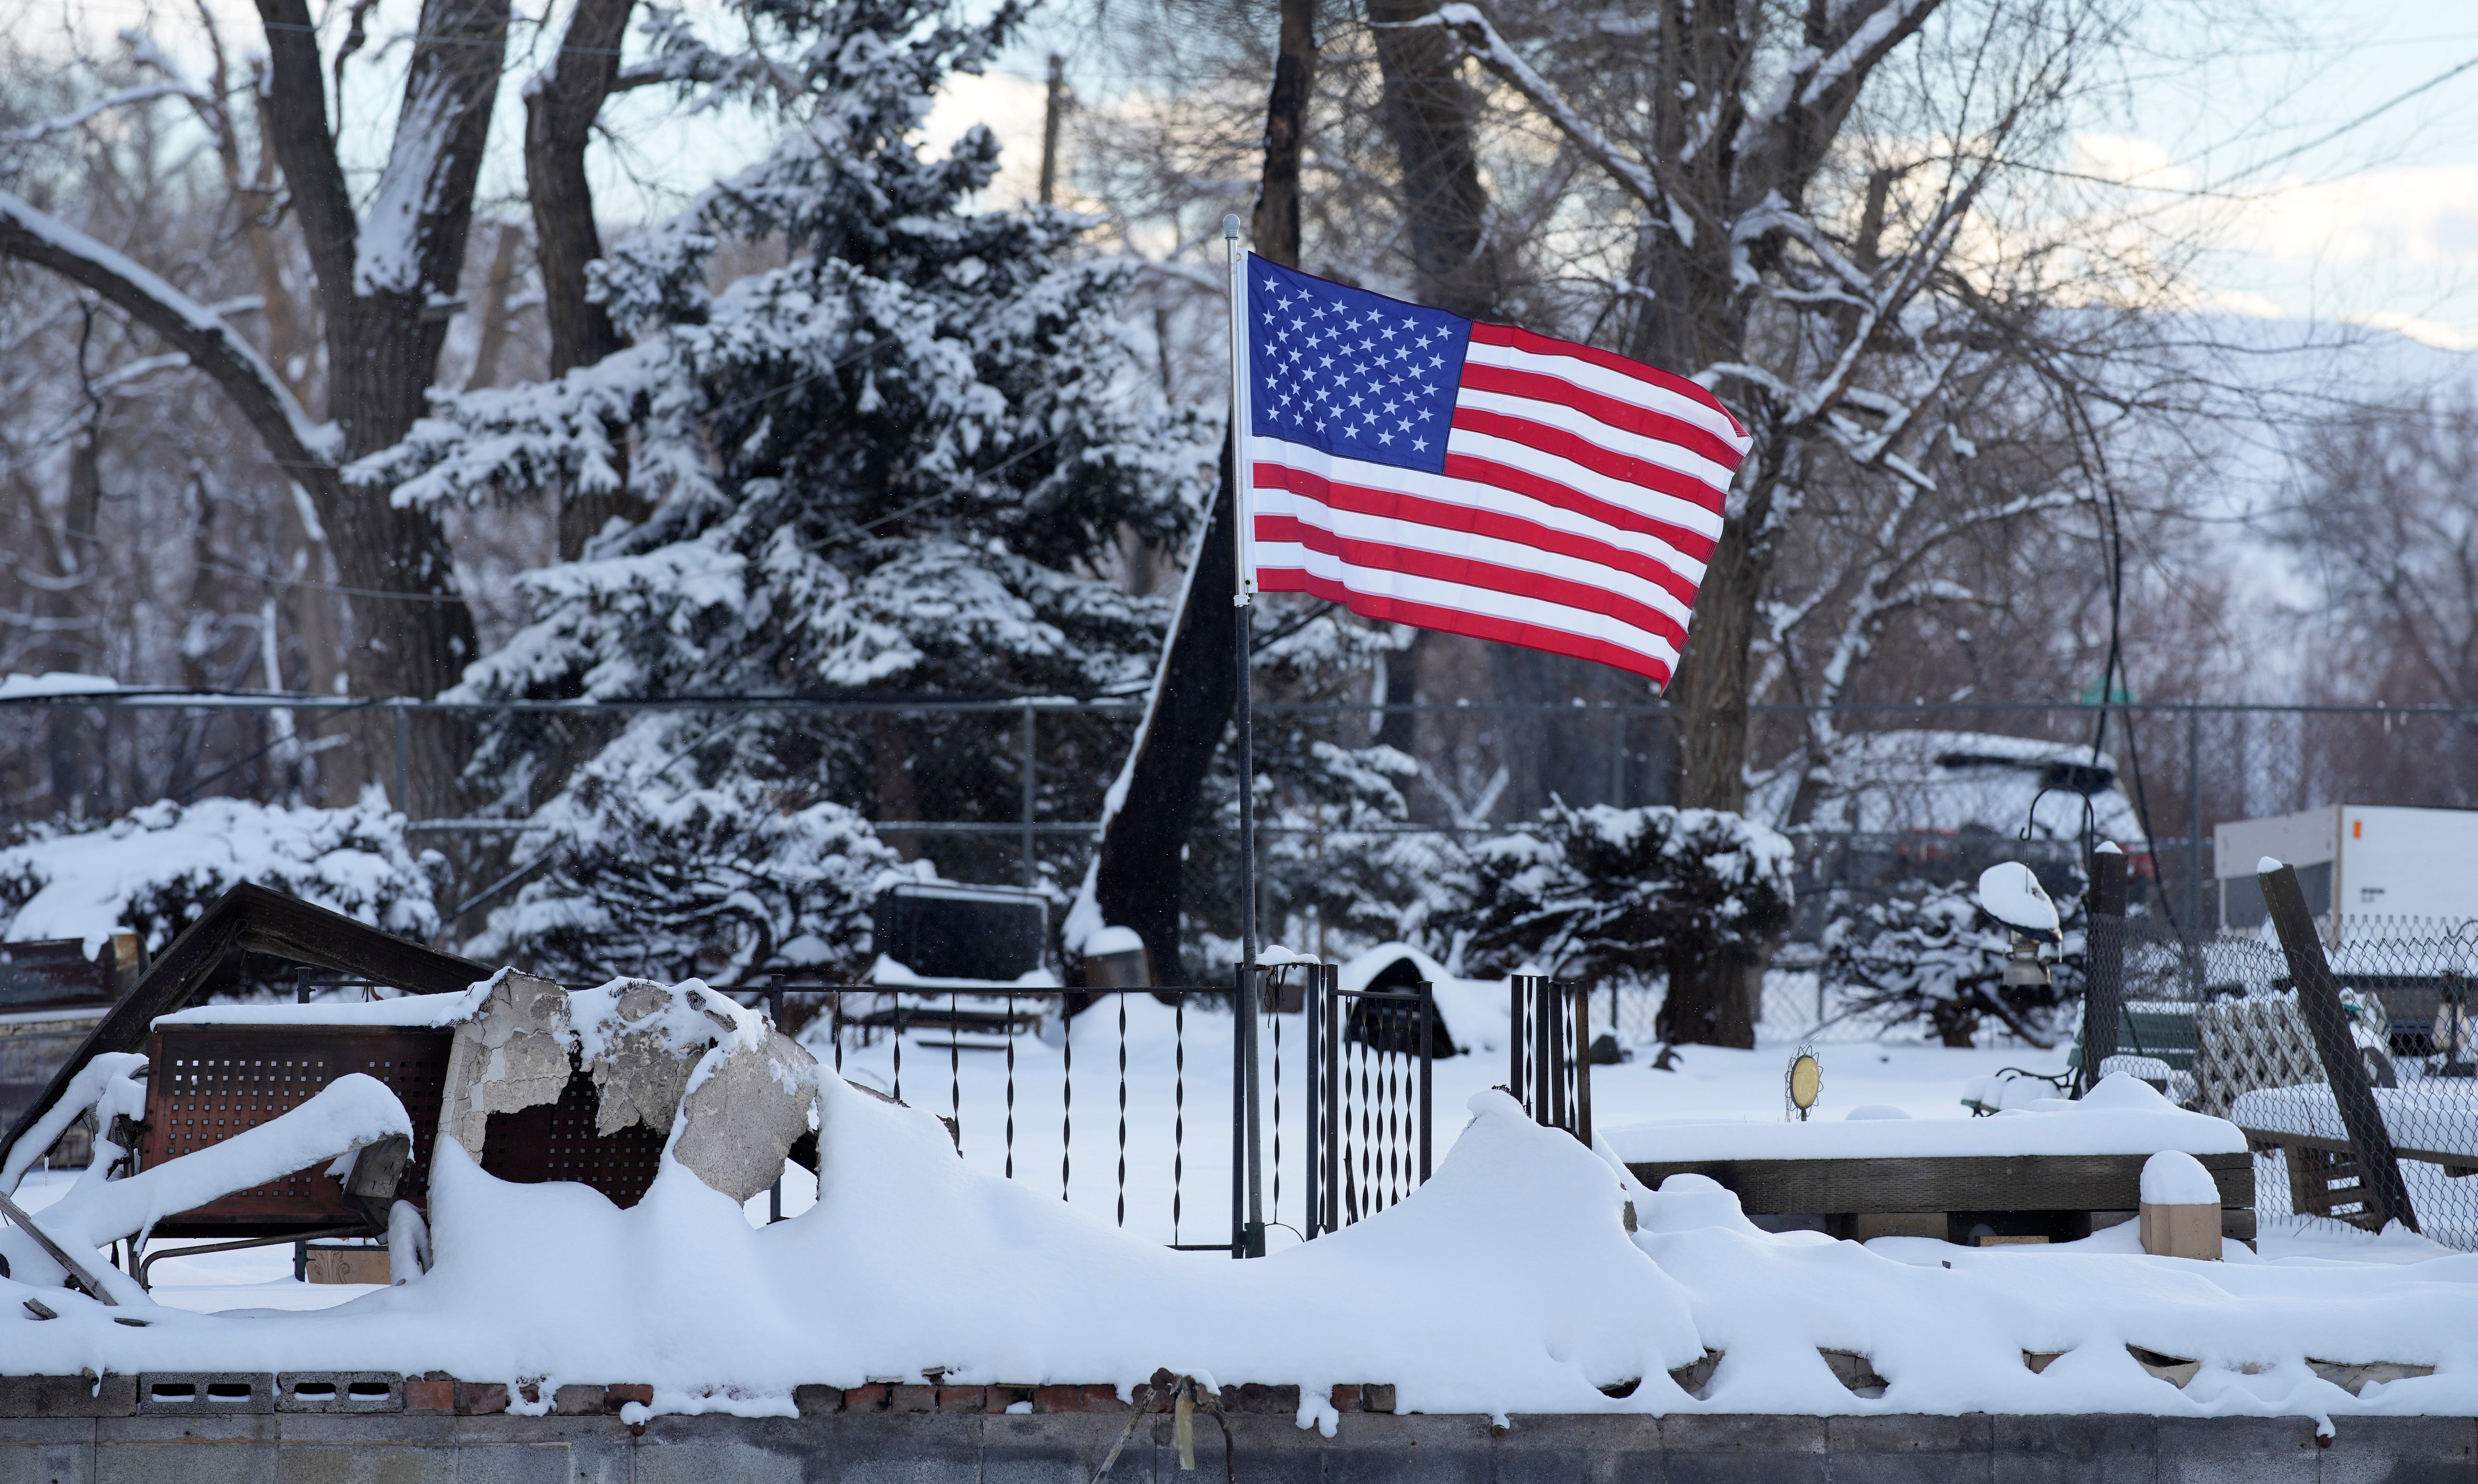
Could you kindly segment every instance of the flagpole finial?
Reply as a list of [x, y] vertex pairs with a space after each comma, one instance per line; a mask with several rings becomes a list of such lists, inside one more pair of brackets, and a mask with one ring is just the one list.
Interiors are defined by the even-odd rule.
[[1234, 241], [1241, 237], [1241, 220], [1238, 214], [1226, 214], [1223, 224], [1223, 234], [1226, 239]]

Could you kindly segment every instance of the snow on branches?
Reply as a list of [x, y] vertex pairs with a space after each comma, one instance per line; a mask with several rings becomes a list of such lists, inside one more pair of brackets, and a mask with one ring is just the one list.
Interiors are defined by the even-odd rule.
[[0, 913], [10, 914], [9, 941], [82, 937], [91, 953], [118, 926], [138, 931], [147, 954], [159, 953], [211, 904], [235, 885], [249, 883], [278, 890], [406, 937], [427, 941], [441, 926], [434, 893], [444, 860], [434, 851], [415, 851], [405, 842], [404, 819], [374, 788], [350, 809], [288, 808], [215, 796], [185, 805], [163, 799], [96, 829], [78, 832], [40, 830], [29, 841], [0, 852]]
[[870, 963], [870, 911], [880, 885], [900, 870], [900, 862], [857, 813], [830, 801], [792, 808], [780, 790], [741, 777], [666, 795], [606, 771], [593, 770], [576, 780], [548, 817], [548, 837], [530, 843], [536, 857], [550, 862], [468, 947], [487, 961], [523, 964], [534, 972], [575, 981], [633, 974], [670, 979], [696, 975], [729, 984], [782, 970], [856, 977]]
[[1476, 970], [1509, 969], [1528, 960], [1554, 973], [1589, 979], [1662, 975], [1690, 961], [1754, 962], [1766, 939], [1786, 924], [1791, 901], [1792, 846], [1786, 836], [1727, 811], [1661, 807], [1576, 809], [1560, 802], [1541, 812], [1539, 832], [1504, 835], [1472, 845], [1467, 866], [1447, 880], [1454, 921], [1471, 933], [1465, 960]]
[[1946, 1046], [1969, 1046], [1983, 1020], [1994, 1019], [2035, 1046], [2052, 1045], [2055, 1012], [2081, 995], [2085, 957], [2083, 896], [2068, 899], [2063, 912], [2064, 940], [2052, 965], [2049, 986], [2006, 988], [2001, 977], [2010, 953], [2010, 933], [1980, 912], [1970, 884], [1909, 882], [1880, 900], [1864, 902], [1828, 923], [1823, 938], [1823, 976], [1827, 986], [1854, 992], [1857, 1014], [1888, 1026], [1924, 1019]]
[[[1176, 547], [1205, 497], [1212, 429], [1161, 397], [1150, 333], [1120, 302], [1134, 268], [1079, 247], [1086, 219], [1056, 210], [970, 211], [997, 168], [997, 142], [978, 128], [934, 158], [916, 139], [933, 96], [950, 71], [977, 69], [1018, 20], [1011, 7], [976, 24], [949, 24], [924, 0], [767, 6], [729, 53], [706, 45], [680, 15], [657, 13], [655, 63], [682, 88], [771, 108], [785, 131], [769, 155], [595, 265], [595, 293], [633, 344], [546, 384], [442, 397], [402, 444], [353, 467], [408, 507], [627, 489], [651, 514], [604, 528], [584, 556], [522, 579], [537, 620], [468, 672], [462, 695], [483, 700], [847, 691], [1036, 695], [1142, 688], [1159, 652], [1167, 607], [1114, 583], [1123, 541]], [[486, 736], [471, 774], [497, 789], [500, 811], [542, 810], [573, 858], [559, 868], [594, 922], [646, 935], [633, 949], [580, 926], [572, 952], [631, 971], [706, 959], [632, 902], [674, 899], [630, 866], [631, 831], [688, 835], [734, 859], [781, 865], [798, 852], [782, 831], [826, 830], [837, 851], [862, 861], [869, 821], [798, 800], [876, 798], [876, 818], [974, 817], [1014, 805], [1016, 757], [995, 733], [904, 715], [846, 719], [687, 710], [645, 717], [588, 754], [559, 729], [507, 721]], [[845, 953], [842, 908], [775, 906], [749, 914], [723, 956], [742, 968], [771, 962], [804, 933]], [[782, 264], [710, 289], [708, 264], [731, 240], [789, 252]], [[948, 749], [930, 781], [929, 732]], [[540, 913], [524, 941], [554, 941]], [[549, 913], [546, 883], [523, 898]]]

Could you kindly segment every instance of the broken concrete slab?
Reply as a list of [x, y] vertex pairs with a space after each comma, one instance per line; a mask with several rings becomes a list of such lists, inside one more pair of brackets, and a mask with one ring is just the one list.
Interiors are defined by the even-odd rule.
[[456, 1026], [444, 1081], [440, 1133], [481, 1160], [489, 1116], [556, 1102], [569, 1081], [572, 1034], [569, 1021], [569, 994], [554, 981], [505, 968], [490, 980], [491, 990], [473, 1018]]
[[770, 1026], [758, 1045], [736, 1045], [689, 1091], [681, 1105], [686, 1116], [673, 1144], [673, 1155], [710, 1186], [736, 1200], [746, 1201], [780, 1179], [791, 1144], [809, 1132], [817, 1091], [818, 1062], [807, 1050]]

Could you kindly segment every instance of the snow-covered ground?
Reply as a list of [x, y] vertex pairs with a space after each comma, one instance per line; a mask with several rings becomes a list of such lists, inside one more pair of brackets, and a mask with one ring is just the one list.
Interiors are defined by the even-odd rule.
[[[1066, 1154], [1068, 1207], [1075, 1216], [1155, 1244], [1226, 1242], [1229, 1229], [1230, 1019], [1203, 1009], [1182, 1018], [1149, 996], [1127, 996], [1125, 1213], [1121, 1216], [1118, 1006], [1105, 1002], [1073, 1020], [1073, 1056], [1032, 1036], [1017, 1038], [1013, 1069], [1013, 1147], [1008, 1146], [1008, 1057], [999, 1050], [948, 1051], [944, 1032], [921, 1031], [903, 1039], [901, 1093], [914, 1108], [957, 1119], [965, 1165], [995, 1176], [1012, 1171], [1017, 1184], [1055, 1200]], [[1655, 1070], [1645, 1059], [1593, 1069], [1593, 1102], [1598, 1130], [1658, 1122], [1782, 1122], [1788, 1044], [1746, 1051], [1698, 1046], [1679, 1049], [1675, 1070]], [[1823, 1046], [1824, 1094], [1813, 1119], [1841, 1121], [1855, 1109], [1898, 1110], [1913, 1120], [1968, 1120], [1959, 1098], [1969, 1080], [2010, 1068], [2061, 1073], [2064, 1053], [2017, 1047], [1965, 1050], [1890, 1040]], [[348, 1301], [370, 1288], [295, 1283], [290, 1245], [160, 1260], [151, 1271], [160, 1302], [194, 1312], [316, 1309]], [[1279, 1079], [1272, 1029], [1262, 1039], [1268, 1114], [1278, 1094], [1280, 1119], [1265, 1127], [1270, 1247], [1297, 1245], [1304, 1209], [1304, 1046], [1298, 1017], [1280, 1017]], [[2267, 1214], [2260, 1248], [2264, 1258], [2398, 1264], [2440, 1256], [2441, 1249], [2415, 1238], [2377, 1239], [2325, 1223], [2297, 1223]], [[1486, 1049], [1435, 1063], [1435, 1155], [1440, 1163], [1468, 1121], [1468, 1097], [1508, 1079], [1504, 1051]], [[846, 1049], [846, 1075], [883, 1092], [896, 1088], [895, 1044]], [[17, 1197], [37, 1211], [65, 1191], [74, 1171], [36, 1171]], [[782, 1210], [795, 1217], [816, 1203], [816, 1179], [796, 1166], [787, 1168]], [[1503, 1032], [1465, 1015], [1456, 1039], [1483, 1042]], [[746, 1206], [752, 1225], [767, 1222], [771, 1202], [762, 1195]], [[832, 1062], [831, 1041], [811, 1038], [822, 1061]], [[1192, 1252], [1186, 1262], [1227, 1261], [1215, 1253]], [[159, 1242], [150, 1253], [191, 1245]]]

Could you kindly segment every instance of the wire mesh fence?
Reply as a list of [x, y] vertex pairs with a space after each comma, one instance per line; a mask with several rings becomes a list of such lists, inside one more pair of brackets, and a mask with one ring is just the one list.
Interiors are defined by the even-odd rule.
[[[2259, 935], [2185, 939], [2154, 934], [2129, 944], [2117, 1057], [2109, 1065], [2154, 1080], [2181, 1103], [2238, 1123], [2257, 1157], [2257, 1210], [2263, 1218], [2380, 1228], [2385, 1215], [2370, 1198], [2369, 1151], [2357, 1147], [2342, 1117], [2331, 1070], [2302, 1009], [2288, 961], [2278, 944]], [[2449, 1247], [2478, 1251], [2478, 1077], [2473, 1077], [2472, 974], [2478, 968], [2478, 923], [2339, 915], [2323, 919], [2327, 958], [2348, 1023], [2349, 1053], [2367, 1083], [2394, 1155], [2410, 1208], [2406, 1223]]]

